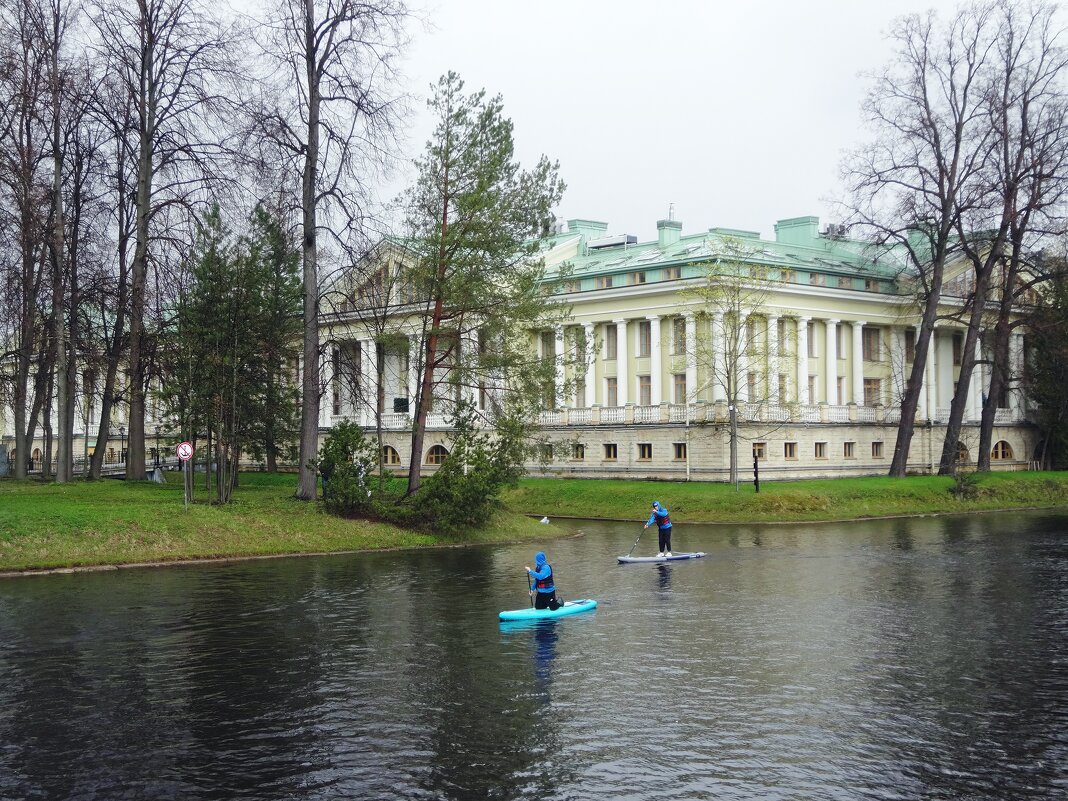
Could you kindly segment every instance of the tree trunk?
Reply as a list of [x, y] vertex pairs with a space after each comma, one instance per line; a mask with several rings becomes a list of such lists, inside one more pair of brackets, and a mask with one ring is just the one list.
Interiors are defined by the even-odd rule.
[[993, 429], [997, 411], [1002, 396], [1009, 386], [1009, 355], [1010, 327], [1007, 317], [1001, 317], [995, 325], [993, 342], [991, 344], [991, 375], [990, 384], [983, 406], [980, 430], [979, 451], [977, 461], [977, 470], [984, 472], [990, 472], [990, 457], [993, 441]]
[[308, 136], [302, 180], [302, 209], [303, 235], [302, 240], [304, 311], [303, 369], [301, 401], [301, 420], [299, 462], [299, 479], [296, 497], [303, 500], [314, 500], [317, 495], [315, 462], [318, 452], [320, 389], [317, 253], [317, 183], [319, 144], [320, 108], [319, 79], [315, 57], [316, 49], [314, 9], [314, 0], [305, 0], [305, 46], [304, 50], [308, 98]]

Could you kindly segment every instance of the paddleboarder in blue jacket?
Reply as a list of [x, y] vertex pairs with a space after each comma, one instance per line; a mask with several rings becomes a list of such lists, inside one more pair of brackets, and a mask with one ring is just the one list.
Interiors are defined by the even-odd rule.
[[659, 548], [658, 557], [671, 556], [671, 536], [672, 524], [669, 515], [668, 510], [662, 507], [658, 501], [654, 501], [652, 505], [652, 513], [644, 528], [647, 528], [655, 523], [657, 525], [659, 534]]
[[533, 571], [528, 565], [525, 569], [533, 581], [533, 585], [530, 593], [535, 596], [535, 609], [557, 609], [560, 605], [557, 599], [556, 595], [552, 569], [548, 562], [544, 553], [539, 551], [535, 556], [535, 563], [536, 567]]

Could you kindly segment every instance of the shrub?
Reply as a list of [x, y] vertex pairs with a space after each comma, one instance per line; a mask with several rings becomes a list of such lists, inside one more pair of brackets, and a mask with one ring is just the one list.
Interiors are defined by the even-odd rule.
[[343, 421], [335, 426], [321, 447], [317, 467], [322, 477], [323, 487], [323, 499], [327, 509], [337, 514], [348, 515], [366, 514], [373, 508], [370, 475], [377, 463], [375, 446], [364, 437], [363, 429], [351, 422]]

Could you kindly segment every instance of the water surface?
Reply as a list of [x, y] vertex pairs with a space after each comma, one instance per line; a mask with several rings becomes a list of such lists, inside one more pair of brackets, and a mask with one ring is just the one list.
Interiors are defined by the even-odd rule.
[[[583, 536], [544, 544], [565, 597], [597, 597], [598, 611], [539, 625], [499, 625], [496, 611], [528, 604], [523, 565], [533, 563], [533, 547], [501, 546], [308, 558], [25, 578], [0, 582], [0, 799], [68, 799], [1066, 799], [1068, 787], [1068, 516], [1015, 514], [799, 526], [676, 526], [675, 550], [706, 550], [707, 558], [664, 566], [615, 564], [639, 533], [637, 524], [582, 523]], [[645, 533], [635, 553], [651, 553], [656, 533]]]

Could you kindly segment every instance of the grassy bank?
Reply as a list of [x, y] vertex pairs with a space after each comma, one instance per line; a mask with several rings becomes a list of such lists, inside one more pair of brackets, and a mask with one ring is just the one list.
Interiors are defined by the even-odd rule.
[[611, 480], [588, 480], [528, 479], [505, 493], [504, 500], [513, 511], [529, 514], [636, 520], [647, 518], [652, 500], [660, 500], [669, 510], [673, 520], [683, 522], [779, 522], [835, 520], [931, 513], [957, 513], [974, 511], [1068, 505], [1068, 472], [1031, 472], [976, 474], [973, 497], [959, 499], [951, 492], [955, 479], [940, 477], [911, 477], [901, 480], [882, 477], [790, 482], [765, 482], [756, 494], [752, 482], [742, 484], [739, 491], [727, 484], [650, 482]]
[[[139, 483], [130, 485], [116, 480], [61, 485], [0, 480], [0, 570], [150, 562], [185, 559], [375, 549], [541, 539], [570, 532], [570, 528], [549, 527], [517, 514], [501, 511], [484, 529], [465, 532], [462, 538], [418, 533], [384, 524], [345, 520], [324, 513], [319, 505], [293, 500], [296, 476], [243, 473], [232, 505], [221, 507], [199, 502], [184, 511], [181, 485], [176, 473], [170, 484]], [[206, 500], [204, 489], [196, 493]]]

